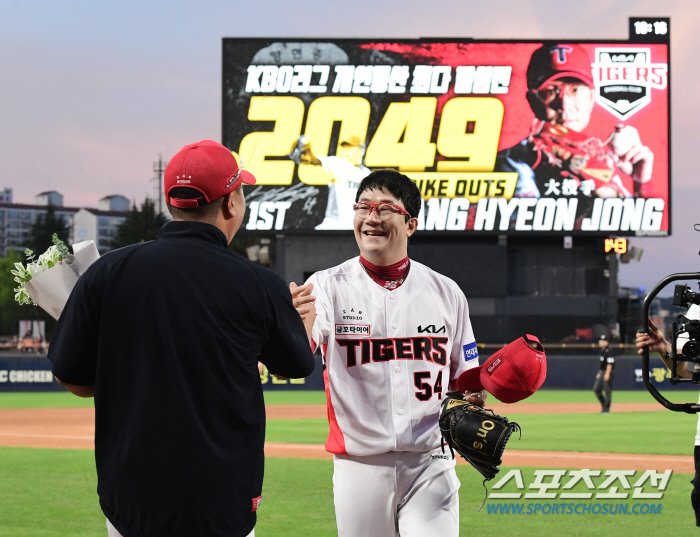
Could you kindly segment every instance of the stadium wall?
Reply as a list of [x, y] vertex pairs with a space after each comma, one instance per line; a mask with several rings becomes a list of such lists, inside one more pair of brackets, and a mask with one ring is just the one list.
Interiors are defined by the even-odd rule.
[[[49, 360], [45, 356], [5, 355], [0, 357], [0, 392], [61, 391], [66, 389], [57, 383], [51, 373]], [[548, 369], [547, 378], [541, 389], [591, 390], [598, 367], [598, 357], [589, 355], [562, 356], [558, 355], [548, 355], [547, 360]], [[614, 386], [615, 390], [644, 390], [641, 359], [635, 356], [621, 356], [616, 359]], [[265, 372], [261, 378], [264, 390], [323, 390], [323, 367], [321, 359], [317, 354], [315, 371], [306, 379], [290, 380], [279, 380]], [[687, 384], [672, 387], [666, 376], [668, 371], [658, 357], [652, 357], [650, 363], [652, 382], [658, 389], [683, 389], [698, 390], [697, 385]]]

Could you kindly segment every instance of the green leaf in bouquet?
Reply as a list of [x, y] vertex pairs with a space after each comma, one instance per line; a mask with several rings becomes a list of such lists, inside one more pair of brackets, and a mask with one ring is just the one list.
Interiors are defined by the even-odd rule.
[[19, 305], [36, 305], [35, 303], [24, 286], [21, 286], [13, 290], [16, 292], [14, 299], [18, 302]]
[[46, 270], [53, 267], [60, 261], [67, 257], [63, 256], [58, 246], [53, 245], [45, 252], [38, 258], [37, 263], [41, 269]]
[[30, 266], [24, 267], [21, 263], [17, 262], [15, 264], [16, 270], [11, 270], [11, 274], [15, 276], [14, 280], [19, 283], [23, 283], [32, 279], [32, 272]]
[[62, 259], [66, 259], [72, 255], [67, 245], [60, 239], [55, 232], [52, 236], [52, 243], [58, 250]]

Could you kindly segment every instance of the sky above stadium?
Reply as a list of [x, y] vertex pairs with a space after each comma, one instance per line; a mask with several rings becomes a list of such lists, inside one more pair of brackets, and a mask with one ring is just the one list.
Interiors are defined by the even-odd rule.
[[570, 0], [437, 1], [430, 4], [417, 0], [357, 0], [353, 2], [231, 1], [192, 1], [50, 2], [7, 0], [0, 3], [0, 56], [2, 108], [0, 161], [5, 177], [0, 186], [14, 189], [14, 202], [32, 203], [37, 192], [55, 189], [63, 194], [65, 206], [95, 206], [104, 195], [121, 194], [138, 203], [157, 194], [153, 165], [160, 155], [166, 160], [185, 144], [205, 138], [221, 139], [221, 38], [228, 37], [330, 37], [367, 38], [470, 37], [486, 39], [628, 39], [628, 16], [671, 16], [672, 160], [672, 238], [631, 239], [632, 245], [645, 249], [641, 261], [620, 266], [620, 285], [649, 289], [668, 273], [700, 271], [700, 235], [691, 226], [700, 221], [700, 182], [697, 177], [697, 163], [700, 158], [700, 134], [697, 125], [700, 114], [699, 75], [696, 58], [700, 56], [700, 5], [690, 1]]

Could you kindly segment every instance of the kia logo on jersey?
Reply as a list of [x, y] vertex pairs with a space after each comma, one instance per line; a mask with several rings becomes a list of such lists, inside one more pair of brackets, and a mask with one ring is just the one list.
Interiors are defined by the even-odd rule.
[[417, 329], [419, 334], [420, 333], [430, 333], [434, 334], [441, 333], [446, 333], [446, 329], [444, 325], [438, 329], [436, 329], [435, 325], [431, 324], [424, 327], [424, 329], [420, 324]]
[[468, 361], [479, 358], [476, 341], [471, 343], [463, 346], [464, 355], [465, 361]]

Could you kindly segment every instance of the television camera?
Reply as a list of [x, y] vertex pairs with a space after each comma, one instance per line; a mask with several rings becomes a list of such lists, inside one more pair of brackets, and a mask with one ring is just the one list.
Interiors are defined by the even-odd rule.
[[[677, 321], [672, 324], [672, 335], [671, 352], [664, 353], [664, 357], [671, 362], [671, 376], [670, 381], [672, 385], [690, 382], [694, 384], [700, 384], [700, 319], [690, 319], [684, 315], [679, 315]], [[652, 396], [665, 407], [674, 411], [690, 413], [700, 413], [700, 404], [688, 403], [672, 403], [662, 395], [650, 381], [649, 368], [649, 347], [645, 346], [643, 350], [642, 359], [642, 373], [645, 386]], [[700, 280], [700, 273], [681, 273], [668, 276], [658, 283], [647, 296], [644, 301], [642, 309], [642, 327], [637, 331], [643, 333], [649, 333], [648, 322], [651, 304], [661, 290], [671, 283], [680, 280]], [[673, 301], [673, 306], [688, 308], [694, 305], [700, 307], [700, 292], [693, 292], [687, 284], [675, 285]], [[679, 376], [677, 370], [679, 362], [688, 362], [688, 370], [691, 374], [691, 378], [683, 378]]]

